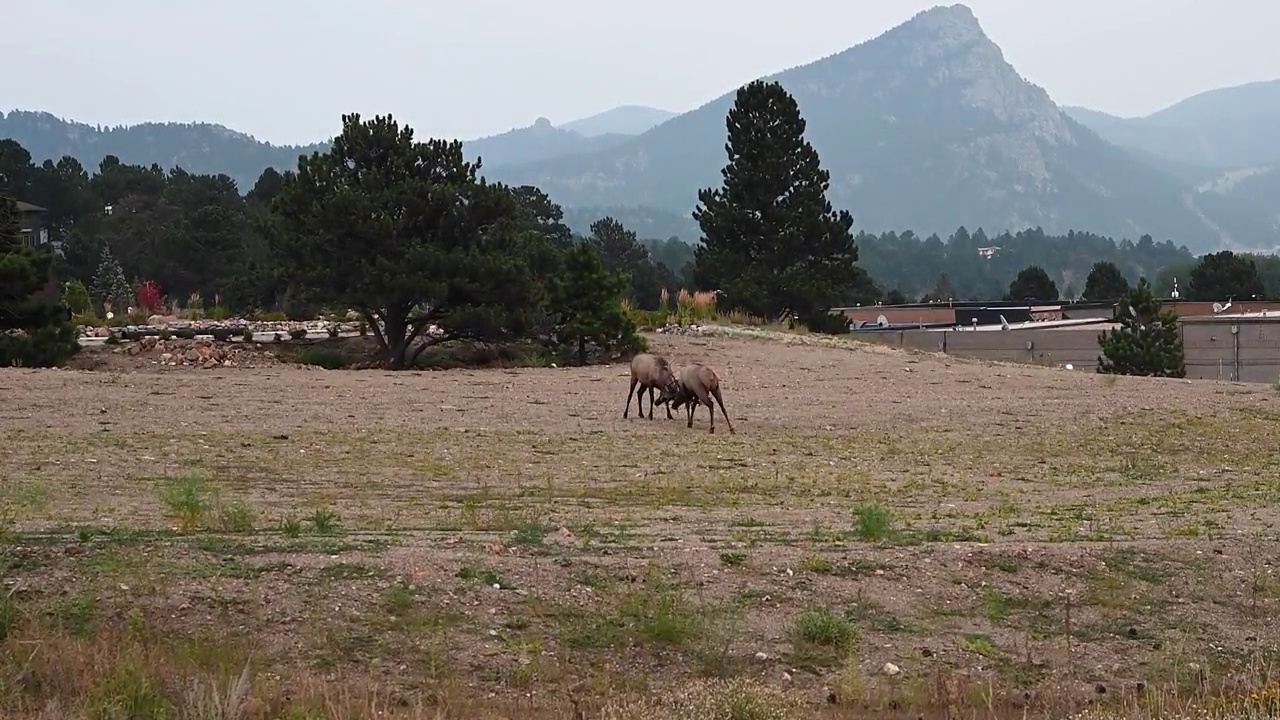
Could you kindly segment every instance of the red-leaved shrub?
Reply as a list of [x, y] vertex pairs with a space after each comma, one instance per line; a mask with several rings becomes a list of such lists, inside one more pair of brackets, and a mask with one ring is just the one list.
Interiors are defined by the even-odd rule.
[[149, 280], [140, 284], [136, 289], [135, 293], [139, 305], [154, 314], [162, 311], [166, 303], [166, 299], [159, 286], [155, 281]]

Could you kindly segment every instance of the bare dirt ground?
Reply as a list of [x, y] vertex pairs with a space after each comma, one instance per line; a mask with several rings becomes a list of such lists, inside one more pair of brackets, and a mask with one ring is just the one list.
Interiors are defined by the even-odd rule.
[[[707, 361], [719, 369], [735, 435], [718, 415], [713, 436], [703, 407], [688, 430], [683, 416], [623, 419], [627, 367], [418, 372], [328, 371], [290, 366], [196, 370], [114, 358], [101, 371], [0, 369], [0, 521], [3, 525], [0, 705], [8, 716], [162, 717], [161, 710], [213, 701], [187, 684], [234, 680], [247, 662], [247, 717], [365, 717], [374, 712], [451, 717], [655, 717], [829, 717], [1053, 714], [1079, 704], [1250, 692], [1269, 683], [1279, 635], [1280, 393], [1267, 386], [1129, 378], [959, 360], [800, 336], [779, 340], [653, 335], [650, 346], [678, 364]], [[103, 706], [132, 708], [132, 714], [101, 715]], [[742, 685], [695, 684], [726, 677]]]

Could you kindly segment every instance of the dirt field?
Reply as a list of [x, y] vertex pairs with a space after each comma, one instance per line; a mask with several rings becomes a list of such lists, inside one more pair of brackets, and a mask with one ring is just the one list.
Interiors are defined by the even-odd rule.
[[906, 354], [844, 341], [653, 336], [650, 346], [678, 364], [703, 360], [719, 368], [735, 435], [718, 415], [713, 436], [703, 407], [688, 430], [683, 419], [623, 417], [627, 367], [427, 372], [328, 371], [290, 366], [202, 371], [117, 361], [101, 371], [0, 369], [0, 481], [4, 506], [1, 714], [11, 717], [162, 717], [171, 708], [211, 719], [219, 696], [245, 699], [245, 717], [611, 717], [806, 717], [1035, 716], [1089, 703], [1138, 704], [1216, 694], [1245, 695], [1271, 682], [1279, 632], [1280, 394], [1268, 386], [1124, 378]]

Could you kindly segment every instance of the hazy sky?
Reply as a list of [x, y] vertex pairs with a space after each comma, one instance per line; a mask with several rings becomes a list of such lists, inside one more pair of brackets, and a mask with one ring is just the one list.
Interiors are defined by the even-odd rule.
[[[680, 111], [691, 109], [754, 78], [807, 62], [860, 43], [938, 3], [925, 0], [529, 0], [109, 0], [11, 0], [2, 11], [5, 25], [19, 30], [0, 33], [0, 54], [8, 71], [0, 87], [0, 109], [39, 109], [80, 121], [113, 125], [155, 120], [214, 121], [270, 141], [297, 143], [322, 139], [336, 133], [343, 112], [392, 113], [424, 135], [471, 138], [530, 124], [539, 115], [561, 123], [623, 104], [644, 104]], [[969, 0], [980, 22], [1023, 76], [1044, 87], [1059, 104], [1082, 105], [1121, 115], [1144, 115], [1204, 89], [1280, 77], [1280, 1], [1265, 0]]]

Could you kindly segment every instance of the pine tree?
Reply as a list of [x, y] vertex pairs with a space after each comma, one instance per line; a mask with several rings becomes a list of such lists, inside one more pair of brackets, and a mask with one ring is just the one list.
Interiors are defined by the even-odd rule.
[[597, 248], [590, 242], [579, 242], [565, 252], [560, 276], [550, 305], [558, 310], [558, 336], [575, 344], [579, 363], [585, 363], [587, 342], [591, 342], [605, 350], [643, 350], [643, 340], [636, 335], [634, 323], [621, 309], [620, 301], [627, 287], [626, 275], [606, 271]]
[[0, 366], [18, 365], [36, 367], [58, 365], [80, 350], [75, 331], [61, 303], [41, 293], [49, 283], [54, 254], [47, 248], [31, 248], [22, 243], [19, 230], [17, 205], [11, 198], [0, 196]]
[[132, 293], [121, 266], [111, 253], [109, 246], [104, 245], [99, 265], [94, 277], [90, 291], [96, 304], [100, 307], [107, 301], [111, 302], [115, 313], [122, 313], [132, 304]]
[[1087, 277], [1085, 289], [1083, 293], [1083, 299], [1091, 301], [1116, 300], [1123, 297], [1131, 290], [1127, 280], [1115, 264], [1108, 261], [1098, 261], [1092, 267]]
[[1145, 276], [1121, 301], [1119, 307], [1119, 329], [1100, 332], [1099, 341], [1103, 355], [1099, 357], [1098, 373], [1180, 378], [1185, 377], [1184, 351], [1176, 316], [1168, 311], [1162, 311], [1160, 302], [1156, 299]]
[[1037, 265], [1031, 265], [1020, 271], [1010, 285], [1007, 297], [1010, 300], [1026, 300], [1051, 302], [1059, 299], [1059, 291], [1055, 283], [1043, 268]]
[[793, 97], [777, 82], [754, 81], [738, 90], [734, 105], [726, 117], [728, 162], [723, 171], [722, 188], [699, 190], [699, 204], [692, 214], [702, 230], [702, 245], [696, 250], [695, 279], [699, 287], [722, 290], [724, 305], [771, 318], [788, 308], [814, 329], [826, 324], [827, 310], [854, 283], [858, 249], [851, 233], [853, 219], [847, 211], [834, 212], [826, 196], [830, 174], [821, 167], [818, 154], [804, 137], [806, 124]]

